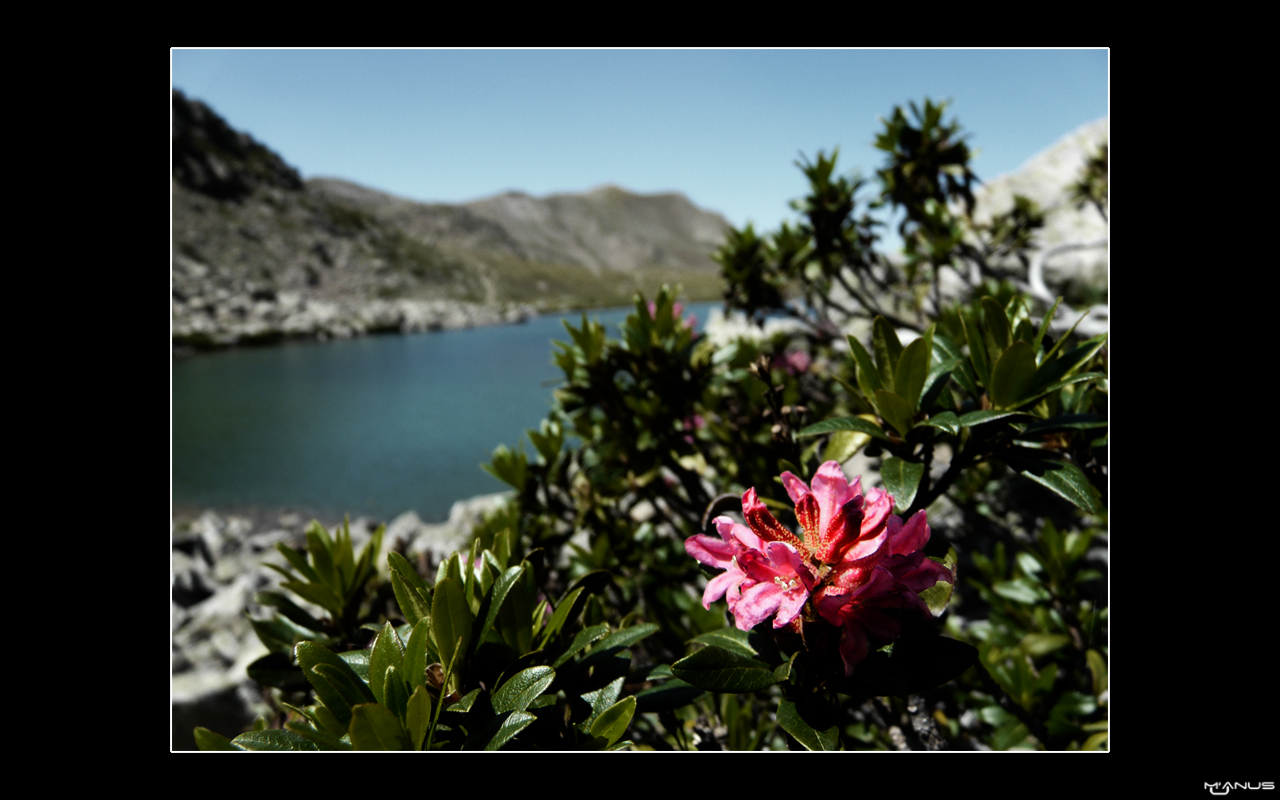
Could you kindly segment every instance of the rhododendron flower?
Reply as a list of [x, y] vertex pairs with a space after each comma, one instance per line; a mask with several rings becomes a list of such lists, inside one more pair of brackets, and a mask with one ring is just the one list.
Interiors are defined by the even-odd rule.
[[788, 471], [781, 475], [804, 535], [802, 539], [780, 524], [759, 499], [753, 487], [743, 494], [742, 507], [747, 526], [722, 516], [714, 520], [720, 540], [700, 534], [686, 540], [686, 551], [701, 563], [726, 570], [708, 583], [703, 598], [704, 607], [724, 596], [738, 628], [746, 631], [772, 616], [774, 629], [789, 626], [799, 633], [803, 624], [828, 624], [841, 629], [839, 651], [848, 676], [867, 655], [870, 639], [893, 641], [901, 631], [901, 624], [884, 609], [903, 608], [930, 613], [918, 594], [940, 580], [955, 581], [950, 570], [927, 558], [922, 551], [931, 534], [922, 510], [905, 523], [892, 513], [893, 497], [882, 489], [862, 490], [860, 477], [850, 485], [837, 461], [828, 461], [819, 467], [810, 486]]

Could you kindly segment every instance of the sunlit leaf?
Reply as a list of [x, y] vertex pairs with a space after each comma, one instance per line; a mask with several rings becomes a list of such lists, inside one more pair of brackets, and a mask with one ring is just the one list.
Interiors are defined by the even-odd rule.
[[878, 425], [871, 421], [860, 417], [845, 417], [825, 420], [806, 427], [796, 433], [797, 437], [815, 436], [838, 431], [851, 431], [860, 432], [889, 442], [889, 438]]
[[353, 707], [349, 732], [354, 749], [359, 750], [389, 751], [412, 750], [412, 739], [391, 710], [377, 704], [361, 704]]
[[906, 461], [896, 457], [888, 457], [883, 460], [881, 475], [886, 490], [895, 497], [895, 511], [902, 513], [909, 509], [915, 498], [919, 485], [924, 473], [924, 464]]
[[231, 745], [237, 749], [251, 751], [316, 751], [320, 749], [315, 743], [291, 731], [275, 729], [245, 732], [231, 740]]

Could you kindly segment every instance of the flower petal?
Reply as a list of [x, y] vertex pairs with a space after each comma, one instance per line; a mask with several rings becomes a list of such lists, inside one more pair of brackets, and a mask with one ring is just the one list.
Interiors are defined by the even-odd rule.
[[825, 531], [820, 525], [819, 503], [813, 494], [805, 494], [795, 505], [795, 513], [805, 536], [805, 543], [811, 548], [821, 547], [824, 543]]
[[893, 508], [893, 497], [883, 489], [871, 488], [865, 493], [862, 507], [863, 517], [861, 528], [863, 534], [869, 534], [885, 523]]
[[736, 543], [739, 548], [744, 548], [758, 550], [762, 549], [763, 543], [757, 535], [748, 527], [725, 516], [719, 516], [713, 521], [722, 538], [731, 544]]
[[954, 575], [950, 569], [929, 559], [922, 551], [906, 556], [893, 556], [886, 565], [900, 587], [914, 593], [923, 591], [933, 586], [939, 581], [954, 583]]
[[780, 587], [773, 583], [761, 582], [743, 591], [733, 611], [737, 627], [741, 630], [748, 631], [771, 616], [778, 610], [784, 594]]
[[781, 480], [793, 503], [799, 503], [802, 497], [812, 494], [809, 488], [810, 487], [789, 471], [784, 471], [781, 476]]
[[850, 548], [854, 546], [861, 534], [862, 513], [856, 500], [836, 509], [828, 523], [817, 554], [820, 560], [826, 563], [835, 563], [846, 559], [846, 554]]
[[772, 627], [776, 629], [784, 627], [797, 618], [809, 597], [809, 592], [797, 589], [783, 592]]
[[799, 539], [776, 520], [757, 496], [754, 488], [750, 488], [744, 493], [742, 502], [744, 515], [752, 531], [762, 539], [768, 541], [779, 541], [786, 542], [798, 547], [802, 544]]
[[710, 609], [710, 603], [719, 600], [731, 586], [736, 586], [745, 576], [734, 568], [711, 579], [704, 588], [703, 601], [704, 609]]
[[889, 537], [889, 530], [882, 528], [877, 535], [856, 542], [843, 553], [840, 563], [859, 561], [874, 557], [879, 554], [888, 554], [881, 552]]
[[687, 553], [698, 561], [708, 566], [719, 568], [728, 568], [732, 562], [736, 549], [732, 542], [719, 540], [702, 534], [698, 534], [685, 540], [685, 548]]
[[889, 551], [893, 555], [913, 553], [923, 549], [929, 540], [931, 535], [926, 518], [925, 511], [920, 510], [898, 529], [891, 533]]

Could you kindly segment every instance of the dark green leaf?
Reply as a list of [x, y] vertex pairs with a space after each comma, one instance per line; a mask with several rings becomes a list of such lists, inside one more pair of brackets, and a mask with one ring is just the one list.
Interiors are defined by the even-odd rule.
[[[311, 642], [303, 641], [296, 646], [295, 653], [304, 674], [315, 689], [316, 696], [337, 719], [344, 729], [349, 722], [352, 702], [346, 697], [354, 696], [365, 702], [375, 701], [372, 693], [360, 678], [343, 659], [324, 648]], [[318, 667], [325, 667], [336, 676], [336, 683], [318, 671]]]
[[844, 417], [825, 420], [806, 427], [795, 434], [799, 437], [815, 436], [838, 431], [854, 431], [864, 433], [876, 438], [888, 441], [889, 437], [885, 435], [882, 429], [874, 423], [857, 417]]
[[313, 742], [323, 751], [350, 751], [352, 748], [350, 744], [327, 730], [317, 727], [307, 720], [299, 722], [287, 722], [283, 725], [285, 729]]
[[324, 584], [336, 590], [340, 585], [333, 561], [333, 543], [324, 527], [314, 520], [306, 531], [308, 550], [315, 572]]
[[386, 699], [384, 705], [395, 714], [400, 720], [404, 720], [407, 709], [410, 689], [403, 676], [403, 669], [393, 665], [388, 667], [385, 677], [384, 695]]
[[304, 583], [294, 580], [281, 582], [281, 586], [297, 594], [304, 599], [326, 609], [336, 616], [340, 616], [342, 607], [341, 599], [331, 588], [319, 583]]
[[619, 630], [603, 638], [593, 646], [593, 652], [618, 647], [629, 647], [633, 644], [657, 632], [661, 628], [657, 624], [649, 623], [644, 623]]
[[360, 704], [353, 707], [349, 732], [353, 749], [368, 751], [396, 751], [411, 750], [413, 740], [392, 711], [378, 704]]
[[291, 656], [283, 653], [274, 652], [251, 663], [246, 670], [249, 677], [259, 684], [276, 687], [288, 691], [295, 691], [307, 688], [308, 682], [300, 669], [292, 663]]
[[434, 594], [431, 621], [433, 635], [443, 664], [452, 664], [457, 653], [460, 665], [468, 652], [474, 619], [466, 599], [462, 585], [453, 578], [445, 578], [437, 584]]
[[948, 411], [935, 415], [920, 424], [938, 428], [952, 435], [959, 435], [960, 429], [960, 425], [959, 420], [954, 412]]
[[1088, 340], [1077, 347], [1052, 360], [1047, 357], [1037, 371], [1031, 389], [1032, 393], [1043, 393], [1051, 385], [1062, 381], [1087, 363], [1106, 344], [1107, 334], [1103, 333]]
[[[1011, 345], [1010, 323], [1004, 310], [994, 298], [984, 297], [981, 302], [984, 314], [984, 336], [983, 340], [986, 344], [989, 359], [993, 362]], [[971, 347], [973, 342], [970, 340]]]
[[1078, 467], [1068, 462], [1051, 462], [1040, 476], [1029, 470], [1024, 470], [1022, 474], [1068, 500], [1078, 507], [1093, 514], [1105, 511], [1098, 491]]
[[809, 751], [835, 751], [839, 745], [838, 726], [832, 725], [821, 730], [815, 729], [804, 717], [792, 698], [783, 698], [778, 705], [777, 716], [778, 724], [799, 743]]
[[774, 678], [777, 683], [785, 683], [791, 680], [793, 672], [794, 664], [795, 660], [801, 651], [797, 651], [788, 660], [774, 668]]
[[1107, 427], [1107, 417], [1095, 414], [1077, 414], [1073, 415], [1064, 415], [1034, 422], [1028, 425], [1022, 432], [1023, 437], [1028, 437], [1069, 430], [1084, 430]]
[[410, 580], [405, 577], [398, 568], [392, 567], [390, 573], [393, 591], [402, 614], [407, 622], [414, 624], [430, 616], [430, 603], [426, 596], [412, 587]]
[[924, 464], [908, 462], [896, 457], [888, 457], [883, 460], [881, 475], [885, 488], [895, 498], [895, 510], [899, 513], [904, 513], [912, 505], [924, 472]]
[[[305, 630], [278, 615], [270, 620], [250, 619], [250, 623], [259, 640], [271, 651], [282, 654], [291, 653], [295, 640], [294, 635], [296, 631]], [[298, 640], [323, 638], [313, 633], [309, 636], [298, 636]]]
[[926, 411], [934, 406], [940, 399], [949, 405], [950, 391], [945, 391], [952, 376], [953, 371], [959, 373], [962, 362], [958, 360], [951, 360], [944, 363], [933, 365], [925, 382], [925, 390], [916, 409]]
[[587, 720], [579, 724], [579, 728], [585, 732], [589, 732], [592, 724], [602, 713], [616, 702], [620, 696], [625, 677], [619, 676], [608, 684], [596, 690], [581, 695], [581, 699], [589, 703], [591, 707], [591, 713]]
[[425, 618], [416, 623], [412, 630], [405, 648], [404, 661], [404, 678], [410, 688], [426, 685], [425, 671], [427, 666], [435, 661], [430, 652], [430, 618]]
[[608, 623], [601, 624], [579, 631], [564, 653], [553, 662], [552, 666], [558, 668], [594, 640], [604, 636], [608, 633]]
[[1022, 341], [1017, 341], [1008, 347], [998, 359], [994, 365], [988, 394], [993, 406], [997, 408], [1014, 408], [1022, 403], [1036, 377], [1035, 357], [1030, 345]]
[[271, 591], [260, 591], [255, 594], [254, 601], [260, 604], [274, 607], [287, 619], [304, 629], [314, 632], [324, 630], [324, 625], [322, 623], [283, 594]]
[[351, 706], [364, 701], [373, 702], [372, 694], [367, 685], [363, 681], [350, 679], [349, 673], [325, 663], [314, 665], [313, 671], [318, 679], [324, 680], [341, 695], [346, 705]]
[[730, 651], [717, 646], [708, 646], [672, 664], [672, 672], [678, 678], [694, 686], [711, 691], [740, 693], [757, 691], [773, 684], [775, 679], [771, 668], [760, 662], [740, 656]]
[[318, 751], [319, 747], [313, 742], [293, 732], [287, 730], [270, 729], [243, 733], [231, 740], [232, 746], [241, 750], [254, 751]]
[[375, 640], [369, 656], [369, 685], [377, 702], [389, 707], [392, 705], [387, 702], [384, 693], [387, 668], [394, 666], [397, 670], [404, 671], [404, 648], [391, 624], [386, 622]]
[[[307, 580], [316, 583], [320, 583], [320, 577], [307, 562], [305, 553], [280, 542], [276, 542], [276, 548], [286, 559], [293, 568], [297, 570]], [[287, 570], [283, 570], [274, 565], [268, 564], [284, 574], [288, 577], [292, 577]]]
[[624, 699], [614, 704], [602, 713], [592, 724], [589, 732], [593, 737], [597, 736], [605, 738], [609, 744], [613, 744], [620, 739], [625, 732], [634, 714], [637, 704], [637, 699], [633, 696]]
[[876, 390], [884, 387], [870, 355], [860, 342], [850, 334], [847, 338], [850, 348], [850, 352], [857, 368], [857, 381], [863, 395], [869, 399], [873, 397]]
[[877, 389], [875, 397], [877, 406], [886, 422], [894, 428], [901, 436], [905, 437], [912, 427], [914, 413], [906, 399], [895, 393]]
[[673, 678], [660, 685], [640, 692], [635, 695], [637, 702], [637, 710], [641, 713], [659, 712], [683, 707], [692, 703], [705, 694], [705, 690], [695, 687], [684, 681]]
[[873, 336], [872, 341], [875, 355], [876, 367], [882, 385], [888, 392], [899, 392], [900, 388], [894, 382], [898, 364], [903, 349], [896, 332], [884, 317], [876, 316], [873, 325]]
[[854, 411], [860, 413], [874, 413], [874, 407], [870, 402], [866, 395], [858, 388], [837, 375], [832, 375], [839, 385], [843, 387], [850, 397]]
[[[991, 362], [988, 358], [985, 341], [977, 325], [968, 313], [962, 311], [960, 315], [968, 342], [970, 361], [977, 379], [983, 386], [989, 385], [990, 377]], [[976, 396], [976, 389], [970, 392]]]
[[[316, 721], [323, 729], [337, 737], [348, 736], [348, 728], [329, 708], [322, 703], [308, 707]], [[349, 722], [349, 708], [346, 715]], [[324, 680], [318, 677], [317, 680]]]
[[[575, 609], [575, 604], [579, 597], [584, 591], [584, 587], [579, 587], [566, 594], [557, 607], [543, 630], [542, 641], [544, 645], [552, 639], [564, 626], [569, 620], [570, 611]], [[583, 604], [577, 604], [576, 612], [581, 613]]]
[[193, 732], [198, 749], [202, 751], [239, 751], [242, 749], [232, 745], [232, 740], [202, 727], [196, 727]]
[[526, 568], [521, 571], [498, 610], [498, 617], [494, 624], [501, 636], [504, 643], [522, 657], [533, 649], [534, 625], [534, 604], [538, 592], [534, 581], [533, 570]]
[[918, 410], [921, 396], [929, 370], [932, 351], [931, 336], [927, 335], [914, 340], [904, 348], [896, 369], [894, 381], [896, 392], [905, 398], [912, 412]]
[[1034, 351], [1039, 354], [1044, 337], [1047, 332], [1059, 306], [1063, 299], [1060, 295], [1055, 300], [1052, 306], [1043, 318], [1032, 345]]
[[512, 676], [493, 696], [492, 703], [494, 711], [499, 714], [511, 711], [523, 711], [544, 691], [551, 685], [555, 678], [555, 672], [553, 668], [545, 666], [535, 666], [524, 670]]
[[705, 633], [690, 639], [688, 643], [695, 643], [718, 646], [730, 652], [750, 659], [758, 654], [748, 641], [750, 631], [742, 631], [734, 627], [727, 627]]
[[523, 564], [507, 569], [495, 583], [491, 592], [489, 609], [479, 635], [479, 640], [483, 642], [497, 619], [502, 605], [512, 588], [520, 579], [527, 564]]
[[1087, 373], [1080, 373], [1040, 389], [1031, 389], [1024, 399], [1024, 404], [1061, 389], [1066, 386], [1087, 381], [1106, 379], [1106, 374], [1099, 372], [1089, 372]]
[[[935, 372], [940, 375], [945, 372], [949, 372], [963, 390], [976, 399], [981, 394], [976, 385], [972, 367], [969, 360], [965, 359], [959, 346], [951, 339], [941, 334], [935, 333], [935, 349], [941, 350], [942, 354], [939, 358], [939, 362], [931, 371], [931, 375]], [[934, 379], [930, 377], [929, 382], [931, 386]]]
[[360, 679], [367, 684], [369, 680], [369, 672], [368, 663], [370, 651], [366, 650], [356, 650], [336, 654], [356, 675]]
[[433, 701], [424, 685], [418, 685], [415, 689], [409, 700], [406, 713], [406, 723], [413, 747], [415, 751], [421, 750], [427, 736], [431, 721]]
[[1006, 417], [1013, 416], [1032, 416], [1024, 412], [991, 410], [980, 410], [967, 413], [958, 418], [958, 423], [962, 426], [967, 427], [971, 427], [989, 422]]
[[[1056, 342], [1044, 356], [1041, 360], [1042, 364], [1051, 362], [1055, 353], [1064, 346], [1064, 344], [1070, 341], [1070, 337], [1078, 326], [1088, 315], [1090, 311], [1086, 310], [1081, 315], [1062, 336], [1060, 336]], [[1101, 334], [1104, 338], [1107, 334]]]
[[497, 731], [485, 746], [485, 751], [494, 751], [498, 750], [520, 732], [534, 722], [537, 718], [534, 714], [522, 711], [515, 711], [506, 716], [503, 720]]

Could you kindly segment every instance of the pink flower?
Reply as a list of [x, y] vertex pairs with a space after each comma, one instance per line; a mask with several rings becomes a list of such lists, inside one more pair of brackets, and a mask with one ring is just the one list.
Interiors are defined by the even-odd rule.
[[828, 624], [841, 629], [839, 651], [848, 676], [867, 655], [870, 640], [893, 641], [901, 631], [900, 623], [884, 609], [907, 608], [929, 614], [918, 593], [942, 580], [954, 582], [951, 571], [927, 558], [922, 551], [931, 534], [922, 510], [905, 523], [892, 513], [893, 497], [882, 489], [862, 490], [860, 478], [850, 485], [838, 463], [830, 460], [819, 467], [810, 486], [788, 471], [781, 476], [804, 534], [802, 540], [778, 522], [750, 488], [741, 499], [746, 526], [721, 516], [714, 521], [722, 540], [698, 534], [686, 541], [686, 552], [704, 564], [727, 570], [709, 582], [703, 596], [704, 607], [725, 596], [738, 628], [746, 631], [772, 616], [774, 629], [789, 626], [798, 632], [802, 624]]
[[748, 527], [722, 516], [714, 521], [722, 540], [699, 534], [686, 541], [686, 551], [701, 563], [727, 570], [707, 583], [703, 598], [704, 609], [724, 595], [739, 630], [750, 630], [768, 618], [774, 617], [773, 627], [778, 628], [788, 624], [798, 615], [808, 598], [815, 580], [797, 549], [789, 543], [762, 539]]

